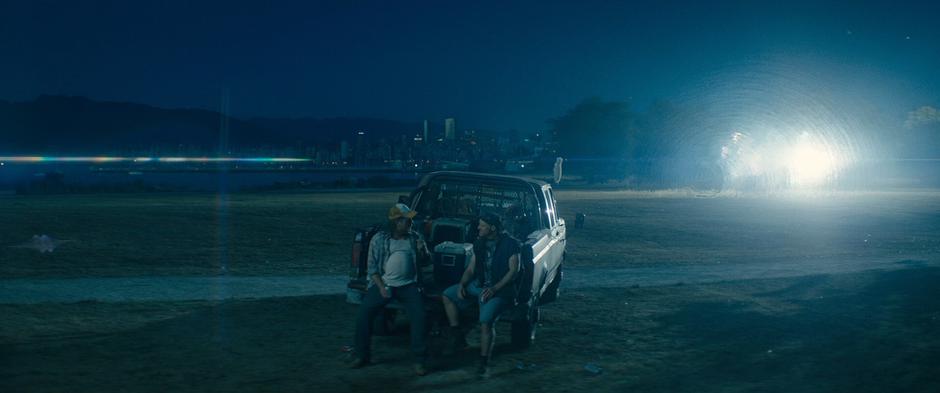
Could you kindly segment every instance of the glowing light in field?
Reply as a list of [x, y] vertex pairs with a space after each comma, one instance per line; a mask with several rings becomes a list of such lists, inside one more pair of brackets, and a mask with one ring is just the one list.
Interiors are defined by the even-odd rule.
[[833, 181], [847, 163], [846, 159], [841, 153], [840, 147], [831, 140], [805, 132], [800, 133], [794, 138], [767, 138], [757, 139], [736, 131], [731, 136], [726, 144], [721, 146], [720, 155], [724, 169], [732, 186], [748, 186], [762, 189], [803, 188], [821, 186]]
[[58, 162], [95, 163], [128, 162], [159, 162], [176, 163], [187, 162], [200, 163], [223, 162], [244, 162], [267, 163], [300, 162], [308, 162], [312, 160], [305, 158], [291, 158], [257, 157], [240, 158], [228, 157], [141, 157], [77, 156], [56, 157], [38, 156], [10, 156], [8, 157], [0, 157], [0, 160], [15, 163], [35, 163]]
[[817, 185], [825, 182], [833, 176], [837, 170], [837, 158], [825, 145], [811, 138], [808, 133], [803, 133], [789, 150], [786, 156], [786, 166], [788, 170], [790, 183], [796, 186], [808, 186]]
[[663, 178], [676, 184], [693, 184], [695, 188], [708, 188], [722, 191], [771, 193], [797, 189], [813, 189], [821, 191], [858, 185], [866, 175], [860, 169], [873, 162], [891, 158], [894, 143], [885, 137], [899, 128], [892, 116], [875, 113], [884, 104], [879, 97], [902, 94], [886, 85], [882, 75], [838, 62], [831, 62], [812, 56], [796, 56], [780, 53], [729, 66], [688, 89], [684, 96], [670, 100], [674, 106], [673, 112], [664, 117], [667, 127], [675, 132], [676, 158], [663, 167]]

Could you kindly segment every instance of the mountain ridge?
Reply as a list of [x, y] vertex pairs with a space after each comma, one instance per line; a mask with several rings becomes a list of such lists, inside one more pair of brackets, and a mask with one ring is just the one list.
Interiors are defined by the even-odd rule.
[[[215, 110], [186, 108], [165, 108], [130, 102], [100, 101], [80, 96], [42, 95], [31, 101], [20, 102], [0, 100], [0, 154], [101, 154], [119, 152], [166, 152], [185, 149], [189, 151], [216, 152], [220, 150], [222, 115]], [[422, 130], [421, 124], [393, 120], [362, 117], [314, 118], [310, 117], [290, 118], [255, 117], [246, 119], [228, 116], [228, 151], [242, 151], [262, 148], [277, 149], [317, 146], [321, 148], [336, 145], [343, 139], [353, 144], [359, 130], [367, 131], [370, 141], [414, 135]]]

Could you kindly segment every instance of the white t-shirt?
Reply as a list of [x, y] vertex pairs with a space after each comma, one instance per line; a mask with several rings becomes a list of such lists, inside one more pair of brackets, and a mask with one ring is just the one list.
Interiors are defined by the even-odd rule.
[[389, 256], [385, 263], [385, 272], [382, 278], [386, 285], [392, 287], [399, 287], [416, 282], [415, 260], [416, 256], [414, 251], [411, 247], [411, 240], [407, 239], [390, 239], [389, 248]]

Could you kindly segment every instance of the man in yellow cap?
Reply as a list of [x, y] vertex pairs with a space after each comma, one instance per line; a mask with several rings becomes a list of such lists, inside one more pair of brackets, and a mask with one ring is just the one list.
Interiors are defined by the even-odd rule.
[[422, 294], [419, 290], [419, 272], [418, 260], [429, 255], [427, 247], [419, 233], [412, 230], [412, 219], [417, 213], [404, 204], [398, 203], [390, 208], [388, 215], [388, 228], [377, 233], [371, 240], [368, 253], [368, 289], [358, 309], [355, 339], [355, 351], [356, 357], [349, 366], [359, 368], [370, 364], [371, 329], [373, 320], [390, 301], [396, 299], [403, 305], [409, 318], [411, 335], [411, 348], [415, 357], [414, 370], [417, 375], [422, 376], [426, 374], [425, 312]]

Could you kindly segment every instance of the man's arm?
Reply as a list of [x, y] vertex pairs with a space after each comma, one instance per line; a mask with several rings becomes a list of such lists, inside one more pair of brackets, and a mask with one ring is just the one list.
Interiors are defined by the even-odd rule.
[[431, 254], [427, 244], [422, 235], [418, 232], [414, 232], [416, 238], [415, 242], [416, 250], [415, 269], [416, 267], [416, 279], [420, 287], [424, 288], [424, 280], [423, 267], [430, 265], [433, 263], [431, 259]]
[[370, 278], [375, 274], [381, 275], [381, 267], [378, 260], [379, 258], [377, 251], [378, 247], [382, 247], [381, 246], [379, 238], [383, 235], [379, 234], [375, 234], [370, 241], [367, 258], [367, 273]]
[[383, 297], [389, 297], [389, 295], [384, 282], [381, 277], [382, 273], [377, 248], [382, 246], [379, 235], [375, 235], [370, 242], [367, 261], [367, 272], [369, 277], [376, 286]]
[[498, 291], [497, 292], [510, 283], [514, 278], [519, 269], [519, 254], [514, 254], [509, 260], [509, 270], [503, 277], [500, 281], [493, 286], [494, 291]]
[[464, 271], [459, 284], [464, 288], [472, 279], [474, 275], [475, 259], [475, 255], [471, 255], [470, 261]]
[[420, 234], [416, 235], [417, 258], [429, 258], [431, 254], [428, 247], [426, 242]]
[[378, 288], [383, 297], [389, 297], [387, 296], [386, 295], [386, 286], [383, 280], [380, 275], [376, 273], [377, 274], [372, 274], [370, 277], [373, 282]]
[[468, 264], [464, 271], [459, 284], [458, 293], [458, 297], [462, 299], [466, 297], [466, 287], [469, 282], [473, 279], [474, 274], [475, 258], [475, 254], [472, 254]]
[[487, 288], [480, 294], [484, 302], [507, 285], [511, 283], [519, 269], [519, 254], [514, 254], [509, 259], [508, 264], [509, 269], [499, 282], [498, 282], [490, 288]]

